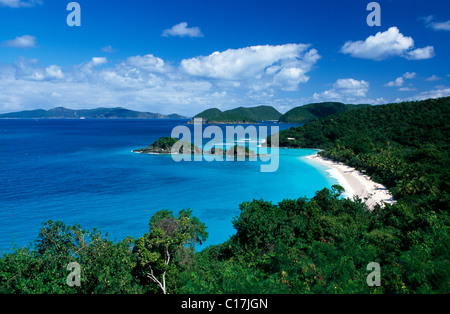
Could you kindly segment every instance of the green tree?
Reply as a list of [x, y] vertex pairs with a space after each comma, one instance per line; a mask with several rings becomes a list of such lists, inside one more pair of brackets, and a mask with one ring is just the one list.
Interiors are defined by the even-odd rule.
[[[60, 221], [49, 221], [44, 223], [34, 244], [28, 248], [18, 249], [9, 254], [4, 254], [0, 260], [0, 293], [52, 294], [70, 294], [75, 293], [88, 294], [97, 293], [101, 294], [112, 293], [116, 294], [123, 293], [142, 293], [141, 288], [133, 273], [137, 263], [135, 255], [132, 254], [131, 247], [133, 240], [129, 237], [117, 243], [110, 241], [97, 230], [83, 230], [79, 225], [67, 226]], [[80, 280], [80, 286], [71, 287], [67, 286], [67, 265], [73, 261], [79, 264], [81, 269]]]
[[189, 251], [193, 251], [197, 243], [202, 243], [208, 236], [205, 225], [196, 218], [191, 216], [192, 211], [184, 209], [180, 211], [178, 217], [175, 217], [171, 211], [166, 210], [162, 210], [156, 213], [150, 220], [150, 232], [139, 238], [135, 242], [134, 252], [138, 255], [139, 267], [139, 274], [149, 279], [159, 287], [164, 294], [168, 293], [167, 280], [167, 276], [172, 275], [176, 275], [178, 267], [186, 262], [182, 260], [189, 255]]

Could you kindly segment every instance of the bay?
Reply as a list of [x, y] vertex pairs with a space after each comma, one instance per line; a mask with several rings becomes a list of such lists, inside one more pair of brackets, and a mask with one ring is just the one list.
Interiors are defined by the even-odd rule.
[[[108, 235], [111, 240], [119, 241], [127, 236], [139, 237], [149, 230], [149, 220], [157, 210], [167, 209], [176, 213], [184, 208], [191, 208], [194, 215], [206, 224], [209, 237], [201, 248], [226, 241], [235, 231], [232, 226], [232, 219], [239, 215], [239, 203], [256, 199], [262, 199], [276, 203], [288, 198], [312, 197], [316, 191], [336, 183], [323, 169], [314, 167], [303, 161], [302, 157], [315, 153], [310, 149], [280, 149], [279, 166], [277, 172], [265, 173], [260, 171], [261, 161], [239, 162], [174, 161], [171, 156], [135, 154], [131, 150], [148, 146], [162, 136], [168, 136], [176, 125], [186, 125], [187, 120], [0, 120], [0, 252], [7, 252], [12, 248], [28, 245], [37, 237], [41, 224], [49, 220], [60, 220], [69, 225], [77, 223], [86, 229], [97, 228]], [[277, 126], [282, 130], [296, 125], [264, 123], [268, 127]]]

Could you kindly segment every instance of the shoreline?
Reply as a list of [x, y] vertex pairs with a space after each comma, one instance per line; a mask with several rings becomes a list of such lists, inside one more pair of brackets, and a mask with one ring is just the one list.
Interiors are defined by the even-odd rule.
[[327, 167], [326, 172], [332, 177], [338, 181], [338, 184], [342, 186], [345, 190], [342, 196], [349, 199], [353, 199], [357, 195], [368, 206], [370, 210], [373, 210], [376, 204], [380, 204], [383, 208], [385, 204], [392, 204], [396, 202], [387, 188], [383, 185], [372, 181], [370, 177], [351, 167], [322, 157], [316, 154], [303, 157], [313, 163], [316, 163]]

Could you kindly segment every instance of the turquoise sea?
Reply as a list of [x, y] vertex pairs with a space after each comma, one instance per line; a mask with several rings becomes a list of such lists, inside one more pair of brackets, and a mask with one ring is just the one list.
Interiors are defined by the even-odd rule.
[[[193, 214], [206, 224], [209, 238], [203, 246], [225, 242], [234, 232], [231, 221], [234, 217], [239, 215], [239, 203], [256, 199], [263, 199], [276, 203], [287, 198], [312, 197], [316, 191], [336, 183], [322, 168], [316, 168], [302, 161], [302, 157], [312, 154], [315, 150], [305, 149], [280, 149], [279, 166], [277, 172], [260, 172], [261, 161], [233, 162], [182, 161], [176, 163], [170, 156], [135, 154], [131, 150], [148, 146], [162, 136], [169, 136], [176, 125], [186, 125], [187, 120], [0, 120], [0, 252], [7, 252], [14, 246], [22, 247], [31, 243], [37, 236], [42, 223], [51, 220], [60, 220], [69, 226], [77, 222], [85, 229], [98, 228], [112, 240], [120, 240], [128, 236], [139, 237], [148, 231], [149, 218], [158, 210], [167, 209], [176, 213], [183, 208], [193, 209]], [[282, 130], [294, 125], [267, 123], [263, 126], [277, 126]]]

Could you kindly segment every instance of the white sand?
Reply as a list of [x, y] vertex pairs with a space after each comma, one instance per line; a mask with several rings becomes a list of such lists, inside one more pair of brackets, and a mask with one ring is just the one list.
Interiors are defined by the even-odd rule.
[[370, 177], [349, 166], [323, 158], [317, 154], [314, 155], [306, 156], [305, 158], [314, 163], [318, 163], [331, 168], [327, 170], [331, 177], [335, 178], [338, 182], [345, 190], [344, 197], [351, 199], [355, 196], [359, 196], [367, 205], [372, 211], [377, 203], [384, 207], [384, 203], [392, 204], [396, 202], [388, 189], [384, 186], [371, 180]]

